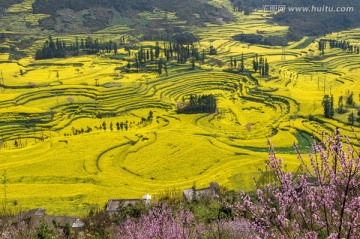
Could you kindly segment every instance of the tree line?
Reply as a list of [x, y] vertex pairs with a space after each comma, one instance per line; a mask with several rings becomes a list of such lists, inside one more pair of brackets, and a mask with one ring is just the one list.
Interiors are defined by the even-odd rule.
[[288, 45], [287, 40], [285, 37], [279, 36], [264, 36], [260, 34], [240, 34], [233, 36], [233, 39], [239, 41], [252, 44], [257, 44], [273, 46], [286, 46]]
[[201, 56], [197, 48], [195, 48], [193, 44], [183, 44], [168, 42], [164, 42], [162, 47], [160, 47], [160, 43], [157, 41], [155, 47], [150, 47], [145, 49], [142, 45], [135, 55], [137, 60], [139, 64], [143, 64], [150, 61], [151, 62], [159, 58], [164, 58], [168, 61], [175, 59], [178, 64], [185, 64], [190, 58], [194, 58], [198, 61], [201, 60], [201, 57], [204, 56], [205, 52]]
[[[322, 102], [323, 109], [325, 117], [331, 119], [335, 116], [335, 113], [342, 114], [343, 114], [347, 113], [349, 108], [354, 108], [356, 104], [354, 98], [354, 93], [349, 91], [348, 91], [345, 96], [341, 95], [339, 96], [338, 103], [338, 107], [335, 111], [334, 106], [334, 99], [333, 95], [327, 95], [329, 94], [324, 95]], [[360, 122], [360, 110], [357, 110], [357, 114], [356, 112], [355, 114], [353, 110], [348, 116], [348, 123], [352, 125], [356, 122]], [[359, 97], [360, 99], [360, 94]]]
[[320, 41], [318, 43], [318, 50], [323, 52], [321, 53], [324, 54], [324, 52], [328, 45], [330, 48], [330, 49], [334, 48], [338, 48], [348, 52], [353, 53], [360, 54], [360, 47], [356, 45], [352, 45], [349, 41], [342, 41], [330, 39], [331, 40], [325, 39], [320, 39]]
[[89, 36], [85, 39], [76, 37], [75, 42], [68, 43], [61, 39], [54, 40], [50, 35], [43, 45], [42, 48], [37, 50], [35, 56], [36, 60], [44, 59], [59, 58], [63, 58], [67, 56], [67, 55], [71, 55], [75, 56], [81, 54], [79, 53], [86, 54], [96, 54], [100, 52], [100, 51], [109, 53], [114, 51], [114, 54], [117, 54], [118, 48], [118, 44], [112, 41], [102, 42]]
[[230, 64], [231, 68], [235, 68], [239, 70], [240, 72], [244, 72], [245, 67], [244, 64], [244, 57], [243, 52], [240, 58], [240, 59], [239, 63], [236, 57], [235, 58], [231, 57], [230, 60]]
[[253, 68], [255, 72], [259, 72], [260, 73], [262, 77], [268, 77], [269, 75], [269, 65], [267, 59], [267, 58], [261, 56], [260, 59], [256, 53], [254, 60], [253, 58]]
[[177, 109], [177, 113], [193, 114], [198, 113], [215, 113], [217, 108], [216, 104], [216, 100], [215, 96], [211, 94], [209, 95], [195, 95], [191, 94], [188, 100], [185, 100], [185, 98], [183, 98], [182, 102], [178, 104]]
[[[156, 64], [156, 66], [149, 70], [157, 72], [161, 75], [165, 70], [166, 76], [168, 73], [168, 63], [174, 61], [178, 64], [184, 64], [191, 63], [191, 69], [195, 69], [196, 63], [203, 64], [207, 54], [211, 54], [211, 47], [207, 53], [204, 49], [201, 51], [192, 44], [183, 44], [175, 42], [171, 42], [164, 41], [162, 44], [157, 41], [155, 46], [145, 47], [141, 46], [134, 55], [134, 59], [128, 61], [127, 68], [128, 73], [132, 67], [136, 67], [138, 73], [142, 67], [143, 68], [151, 64], [151, 65]], [[131, 54], [131, 47], [126, 47], [125, 51], [128, 51], [129, 57]]]

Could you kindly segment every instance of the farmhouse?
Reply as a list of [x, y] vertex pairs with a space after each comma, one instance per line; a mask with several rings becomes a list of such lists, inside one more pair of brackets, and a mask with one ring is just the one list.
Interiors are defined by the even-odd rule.
[[218, 198], [220, 195], [220, 188], [217, 182], [211, 182], [209, 188], [197, 189], [195, 187], [183, 190], [183, 196], [186, 201], [189, 202], [193, 201], [194, 199], [207, 198]]
[[[307, 177], [306, 180], [308, 186], [311, 187], [318, 187], [319, 185], [319, 183], [316, 177]], [[303, 189], [301, 186], [299, 181], [298, 180], [294, 182], [294, 187], [297, 192], [300, 193], [304, 190]]]
[[118, 212], [121, 208], [130, 206], [134, 206], [138, 204], [145, 203], [146, 205], [150, 205], [151, 201], [151, 195], [147, 194], [140, 199], [109, 199], [108, 202], [106, 210], [107, 213]]
[[32, 218], [40, 216], [44, 216], [45, 214], [45, 209], [39, 208], [24, 212], [20, 212], [16, 217], [14, 221], [14, 224], [17, 224], [24, 221], [25, 222], [29, 225]]
[[35, 228], [41, 225], [41, 223], [44, 223], [49, 226], [55, 225], [60, 228], [65, 228], [67, 225], [75, 229], [82, 229], [86, 226], [85, 225], [81, 220], [79, 217], [63, 216], [56, 216], [46, 215], [45, 209], [39, 208], [24, 212], [20, 212], [16, 217], [13, 223], [14, 224], [18, 224], [22, 222], [24, 222], [31, 228]]

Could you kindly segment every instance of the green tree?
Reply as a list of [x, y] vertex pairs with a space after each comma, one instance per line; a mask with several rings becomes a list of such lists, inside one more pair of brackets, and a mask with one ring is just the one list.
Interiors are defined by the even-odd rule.
[[159, 42], [156, 42], [155, 51], [155, 59], [159, 58], [160, 52]]
[[160, 59], [158, 62], [158, 72], [160, 76], [162, 74], [163, 64], [162, 60]]
[[114, 43], [114, 47], [113, 45], [114, 51], [115, 56], [118, 52], [118, 47], [117, 43]]
[[258, 69], [258, 64], [256, 60], [254, 58], [253, 60], [253, 69], [256, 73]]
[[265, 67], [264, 72], [265, 70], [265, 76], [268, 77], [269, 75], [269, 65], [267, 59], [265, 59]]
[[343, 108], [343, 96], [340, 96], [338, 102], [338, 112], [339, 114], [343, 114], [344, 113]]
[[355, 103], [353, 97], [353, 92], [350, 93], [349, 91], [346, 97], [346, 103], [348, 106], [352, 106], [356, 104]]
[[150, 50], [150, 60], [153, 61], [154, 61], [154, 52], [152, 47]]
[[244, 57], [243, 52], [241, 56], [240, 67], [240, 71], [243, 72], [244, 72]]
[[164, 67], [163, 67], [165, 71], [166, 76], [168, 76], [168, 67], [166, 61], [164, 64]]
[[334, 114], [335, 114], [334, 107], [334, 99], [333, 95], [330, 96], [329, 109], [329, 118], [333, 118]]
[[147, 120], [150, 121], [153, 119], [153, 113], [150, 109], [149, 114]]
[[331, 106], [331, 97], [330, 99], [329, 95], [324, 95], [322, 103], [324, 110], [324, 116], [327, 118], [332, 118], [331, 111], [332, 113]]
[[138, 59], [135, 59], [135, 63], [137, 71], [138, 72], [139, 72], [140, 64]]
[[210, 45], [210, 49], [209, 54], [212, 55], [216, 55], [217, 53], [217, 51], [215, 47], [211, 46]]
[[352, 112], [349, 114], [348, 121], [351, 125], [354, 125], [355, 120], [355, 116], [354, 112]]

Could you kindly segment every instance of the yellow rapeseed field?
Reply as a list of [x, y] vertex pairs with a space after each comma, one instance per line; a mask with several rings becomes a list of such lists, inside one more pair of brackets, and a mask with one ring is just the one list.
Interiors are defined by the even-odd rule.
[[[127, 63], [126, 58], [116, 58], [111, 54], [71, 57], [64, 59], [35, 60], [31, 57], [11, 61], [8, 54], [0, 54], [0, 70], [2, 78], [0, 84], [0, 172], [3, 176], [1, 200], [15, 210], [42, 207], [55, 214], [86, 214], [91, 207], [103, 207], [109, 198], [138, 198], [147, 193], [155, 195], [166, 189], [182, 189], [191, 187], [194, 183], [199, 187], [206, 187], [212, 180], [229, 189], [244, 190], [254, 190], [253, 177], [260, 178], [259, 169], [263, 169], [268, 155], [268, 139], [274, 144], [279, 157], [283, 157], [288, 170], [295, 171], [299, 164], [292, 148], [293, 143], [299, 144], [303, 154], [313, 137], [320, 139], [322, 130], [330, 134], [337, 127], [352, 138], [351, 128], [347, 121], [348, 114], [355, 111], [356, 107], [348, 107], [346, 115], [337, 115], [334, 120], [324, 118], [322, 100], [324, 94], [333, 94], [336, 106], [340, 97], [353, 92], [354, 100], [359, 104], [360, 84], [359, 56], [336, 49], [327, 49], [324, 57], [318, 52], [316, 42], [312, 42], [300, 49], [309, 39], [305, 38], [297, 42], [293, 42], [285, 50], [280, 47], [270, 47], [244, 44], [233, 40], [231, 36], [240, 33], [254, 33], [259, 30], [269, 34], [284, 35], [287, 27], [274, 26], [267, 22], [268, 16], [256, 13], [249, 16], [237, 15], [238, 21], [221, 25], [210, 24], [204, 29], [193, 29], [202, 39], [194, 45], [201, 50], [213, 46], [218, 50], [217, 55], [207, 57], [203, 65], [196, 62], [196, 69], [190, 70], [191, 64], [181, 65], [170, 62], [168, 75], [144, 71], [127, 73], [123, 70]], [[176, 114], [176, 105], [191, 94], [214, 94], [217, 100], [217, 112], [213, 114]], [[270, 66], [270, 78], [264, 78], [257, 73], [250, 75], [229, 73], [231, 57], [239, 60], [243, 53], [246, 70], [252, 71], [252, 62], [256, 54], [266, 58]], [[124, 33], [129, 30], [121, 26], [113, 26], [97, 33], [107, 39], [112, 32]], [[33, 1], [26, 1], [10, 8], [9, 12], [25, 11]], [[351, 41], [356, 43], [359, 29], [345, 32]], [[175, 21], [177, 17], [173, 13], [161, 12], [161, 17]], [[137, 42], [138, 46], [155, 46], [155, 41]], [[155, 18], [154, 13], [146, 12], [140, 16], [145, 19]], [[346, 39], [344, 33], [335, 33], [326, 37], [338, 36]], [[224, 1], [212, 1], [216, 5], [223, 5]], [[126, 55], [125, 51], [121, 48], [118, 55]], [[355, 131], [359, 132], [359, 124], [355, 123]], [[75, 35], [66, 38], [74, 39]]]

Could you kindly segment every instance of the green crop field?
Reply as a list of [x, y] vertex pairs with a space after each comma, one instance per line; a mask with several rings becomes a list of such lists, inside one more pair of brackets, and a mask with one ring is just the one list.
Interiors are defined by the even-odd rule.
[[[360, 55], [337, 49], [325, 49], [325, 56], [318, 51], [315, 37], [305, 37], [297, 42], [291, 42], [287, 48], [248, 44], [232, 40], [233, 35], [260, 31], [269, 36], [283, 36], [289, 29], [267, 22], [269, 16], [258, 11], [248, 16], [236, 13], [236, 22], [209, 24], [204, 28], [194, 27], [188, 28], [201, 38], [195, 45], [201, 51], [212, 46], [217, 49], [217, 55], [208, 55], [202, 64], [196, 62], [195, 69], [191, 70], [191, 64], [177, 64], [174, 60], [170, 62], [168, 75], [148, 71], [128, 72], [122, 70], [127, 64], [126, 50], [121, 49], [116, 53], [78, 56], [45, 60], [34, 60], [34, 53], [44, 42], [49, 32], [45, 31], [27, 47], [18, 51], [24, 55], [19, 59], [12, 59], [9, 53], [0, 53], [0, 152], [0, 172], [3, 176], [2, 185], [6, 198], [0, 192], [0, 199], [10, 207], [24, 208], [46, 207], [49, 213], [64, 214], [86, 214], [90, 208], [98, 205], [103, 206], [109, 198], [138, 198], [147, 193], [155, 195], [170, 189], [180, 190], [191, 187], [195, 182], [198, 187], [207, 186], [209, 182], [215, 181], [231, 190], [254, 190], [253, 177], [259, 178], [267, 156], [268, 139], [274, 144], [278, 155], [284, 159], [287, 169], [293, 171], [297, 169], [299, 162], [292, 148], [293, 143], [299, 144], [301, 151], [305, 153], [313, 138], [321, 138], [322, 131], [332, 133], [336, 127], [353, 140], [352, 128], [359, 133], [359, 122], [350, 127], [347, 116], [358, 109], [354, 106], [346, 106], [347, 112], [328, 119], [324, 117], [322, 102], [324, 94], [333, 94], [337, 109], [337, 99], [353, 91], [355, 103], [360, 104]], [[39, 34], [38, 21], [47, 16], [31, 14], [32, 0], [11, 6], [7, 12], [22, 14], [23, 22], [15, 22], [11, 14], [6, 17], [7, 27], [0, 26], [8, 32], [15, 33], [23, 32], [27, 25], [32, 26], [31, 31], [22, 39], [31, 39], [31, 34]], [[212, 114], [176, 114], [177, 104], [192, 94], [212, 94], [216, 97], [218, 110]], [[142, 41], [130, 36], [131, 29], [126, 24], [126, 20], [117, 19], [109, 27], [90, 35], [95, 38], [115, 41], [125, 36], [136, 41], [136, 46], [156, 46], [154, 41]], [[176, 26], [181, 24], [173, 12], [143, 12], [139, 17], [144, 21], [167, 19]], [[255, 54], [266, 58], [270, 66], [270, 76], [266, 78], [252, 71]], [[328, 39], [342, 39], [358, 45], [360, 38], [360, 28], [327, 35]], [[238, 61], [243, 54], [246, 73], [230, 73], [230, 59], [236, 57]], [[89, 35], [76, 34], [55, 36], [69, 41]], [[223, 1], [212, 1], [213, 5], [230, 7]], [[0, 47], [12, 46], [13, 42], [10, 37]], [[117, 123], [125, 123], [127, 128], [117, 129]], [[152, 120], [144, 120], [152, 111]]]

